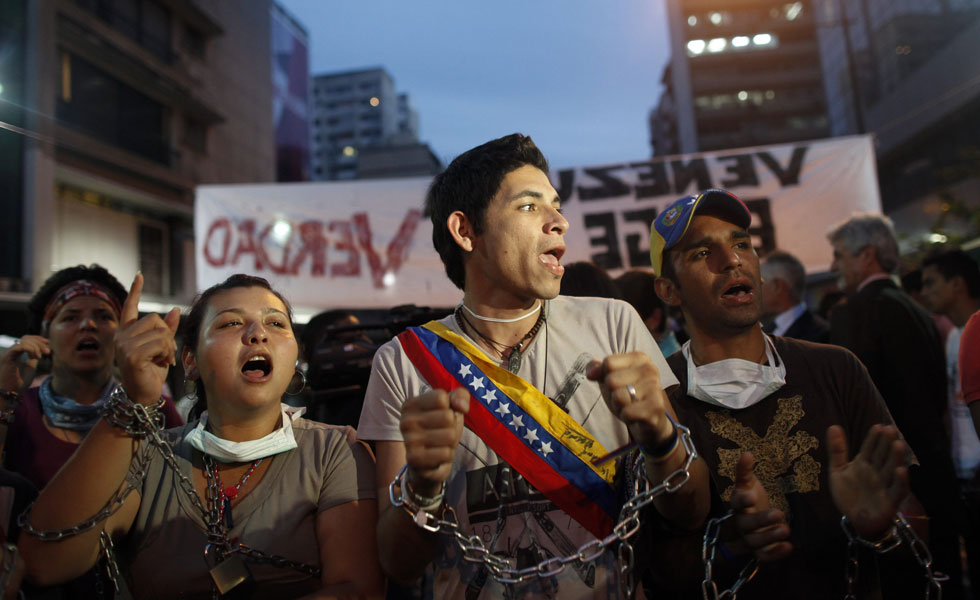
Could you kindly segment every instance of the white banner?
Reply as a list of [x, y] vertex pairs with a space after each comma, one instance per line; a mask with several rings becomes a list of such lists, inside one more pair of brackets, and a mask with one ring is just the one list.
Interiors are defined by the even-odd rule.
[[[316, 308], [383, 308], [410, 303], [426, 306], [453, 306], [462, 295], [447, 279], [437, 253], [431, 246], [431, 223], [422, 216], [422, 205], [430, 177], [347, 182], [210, 186], [198, 186], [195, 207], [196, 269], [199, 290], [219, 282], [234, 273], [245, 272], [265, 277], [297, 306]], [[616, 274], [625, 269], [649, 266], [649, 223], [664, 207], [677, 198], [710, 187], [726, 188], [742, 198], [753, 213], [752, 235], [761, 253], [777, 248], [796, 254], [811, 273], [828, 269], [832, 250], [824, 235], [831, 226], [858, 211], [881, 211], [871, 137], [861, 136], [661, 158], [605, 166], [555, 170], [551, 174], [570, 225], [563, 264], [588, 259]]]

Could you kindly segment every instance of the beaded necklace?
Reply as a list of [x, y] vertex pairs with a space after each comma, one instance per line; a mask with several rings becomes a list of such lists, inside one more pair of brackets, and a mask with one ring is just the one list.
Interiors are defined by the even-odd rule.
[[247, 480], [256, 468], [262, 462], [262, 458], [253, 461], [248, 469], [242, 476], [235, 486], [223, 487], [220, 474], [215, 465], [213, 460], [209, 455], [205, 454], [203, 459], [205, 464], [205, 473], [208, 478], [214, 480], [220, 492], [221, 499], [219, 511], [219, 519], [224, 521], [227, 530], [233, 529], [233, 525], [231, 501], [236, 497]]

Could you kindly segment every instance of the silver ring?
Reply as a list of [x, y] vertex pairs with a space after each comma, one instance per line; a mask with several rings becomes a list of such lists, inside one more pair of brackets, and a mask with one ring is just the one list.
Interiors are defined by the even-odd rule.
[[630, 397], [630, 402], [632, 403], [636, 401], [637, 397], [635, 388], [632, 384], [628, 384], [626, 387], [628, 393]]

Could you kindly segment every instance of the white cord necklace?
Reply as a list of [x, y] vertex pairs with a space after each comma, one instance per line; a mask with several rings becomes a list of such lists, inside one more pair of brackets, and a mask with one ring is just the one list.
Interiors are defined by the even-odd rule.
[[474, 312], [465, 305], [465, 303], [460, 303], [460, 306], [469, 314], [475, 318], [486, 322], [505, 323], [514, 323], [526, 319], [526, 318], [535, 314], [541, 309], [542, 303], [540, 301], [536, 307], [523, 315], [515, 318], [506, 319], [487, 317], [478, 314]]

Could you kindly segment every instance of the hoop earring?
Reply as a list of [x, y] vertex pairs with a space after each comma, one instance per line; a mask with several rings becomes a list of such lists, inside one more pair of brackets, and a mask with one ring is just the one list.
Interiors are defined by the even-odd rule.
[[197, 400], [197, 385], [196, 380], [190, 379], [185, 378], [183, 386], [185, 396], [192, 400]]
[[293, 380], [291, 380], [290, 385], [292, 385], [296, 375], [299, 375], [301, 383], [298, 389], [294, 391], [290, 391], [289, 387], [285, 390], [286, 395], [293, 396], [299, 395], [305, 388], [307, 382], [305, 374], [301, 370], [297, 368], [294, 375]]

